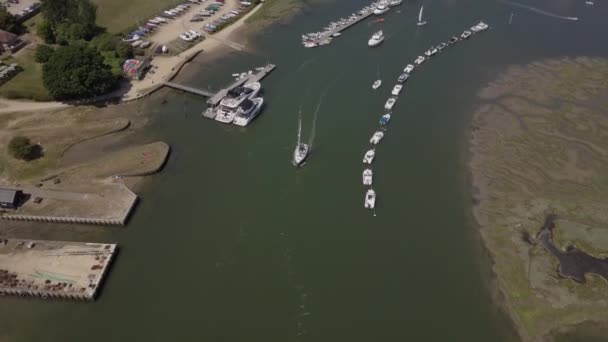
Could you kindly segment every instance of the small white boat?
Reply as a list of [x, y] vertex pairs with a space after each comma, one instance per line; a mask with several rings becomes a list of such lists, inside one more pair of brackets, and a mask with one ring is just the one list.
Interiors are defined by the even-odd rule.
[[368, 42], [368, 46], [373, 47], [378, 45], [383, 42], [384, 39], [383, 32], [384, 31], [380, 30], [376, 32], [375, 32], [369, 40]]
[[373, 171], [370, 169], [365, 169], [362, 175], [363, 185], [366, 185], [371, 186], [373, 181]]
[[381, 85], [382, 81], [379, 79], [375, 81], [374, 82], [372, 86], [372, 87], [374, 90], [378, 89]]
[[384, 133], [382, 131], [378, 131], [374, 133], [370, 140], [370, 143], [375, 145], [379, 143], [383, 138], [384, 137]]
[[472, 33], [470, 31], [466, 31], [466, 30], [461, 34], [461, 38], [464, 39], [468, 39], [471, 35]]
[[408, 64], [404, 69], [403, 71], [408, 74], [412, 72], [414, 69], [415, 68], [413, 64]]
[[410, 76], [408, 75], [410, 74], [404, 73], [402, 74], [398, 77], [398, 82], [401, 83], [402, 83], [408, 80]]
[[376, 15], [380, 15], [384, 14], [390, 10], [390, 9], [387, 5], [381, 4], [377, 6], [373, 13]]
[[592, 1], [585, 1], [585, 4], [591, 6], [595, 5], [594, 4], [594, 2]]
[[372, 163], [375, 156], [375, 151], [376, 150], [372, 149], [366, 152], [363, 159], [363, 163], [367, 164], [371, 164]]
[[421, 56], [417, 56], [419, 57], [413, 62], [417, 65], [421, 65], [425, 60], [425, 57]]
[[380, 125], [383, 126], [387, 126], [391, 118], [391, 115], [387, 113], [387, 114], [382, 115], [382, 116], [379, 121]]
[[397, 6], [401, 4], [402, 4], [403, 0], [391, 0], [390, 2], [389, 0], [388, 6], [391, 7]]
[[140, 45], [139, 47], [142, 49], [145, 49], [151, 45], [151, 42], [149, 41], [143, 41]]
[[398, 96], [402, 90], [403, 89], [403, 85], [401, 84], [396, 84], [392, 90], [391, 94], [395, 96]]
[[131, 44], [133, 47], [137, 47], [141, 45], [143, 42], [142, 40], [138, 40], [136, 41]]
[[388, 111], [392, 110], [396, 102], [396, 98], [395, 97], [391, 97], [386, 101], [385, 105], [385, 109]]
[[373, 189], [369, 189], [366, 194], [365, 198], [364, 207], [368, 209], [374, 209], [375, 205], [376, 195], [375, 191]]
[[334, 37], [338, 37], [342, 35], [340, 34], [342, 33], [338, 32], [332, 35]]
[[417, 26], [423, 26], [427, 24], [427, 22], [422, 20], [423, 10], [423, 6], [421, 6], [419, 13], [418, 19]]

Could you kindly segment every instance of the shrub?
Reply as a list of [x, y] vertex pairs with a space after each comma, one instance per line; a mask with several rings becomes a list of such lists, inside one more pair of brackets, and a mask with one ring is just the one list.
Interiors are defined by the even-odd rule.
[[8, 146], [10, 154], [15, 158], [22, 160], [27, 160], [31, 159], [36, 146], [32, 144], [29, 138], [22, 136], [14, 136], [10, 141]]
[[46, 63], [54, 53], [54, 49], [52, 47], [43, 44], [38, 46], [35, 53], [35, 61], [39, 63]]

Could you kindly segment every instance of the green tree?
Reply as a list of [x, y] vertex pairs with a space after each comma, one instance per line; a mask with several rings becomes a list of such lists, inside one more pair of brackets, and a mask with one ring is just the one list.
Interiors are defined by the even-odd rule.
[[98, 51], [83, 44], [76, 44], [58, 48], [43, 67], [43, 83], [51, 96], [59, 100], [80, 99], [104, 94], [113, 89], [117, 82], [117, 78], [112, 75], [110, 66], [104, 64], [104, 58]]
[[[44, 17], [49, 24], [53, 31], [57, 34], [63, 24], [70, 24], [66, 27], [63, 27], [62, 32], [65, 35], [62, 37], [64, 41], [78, 39], [84, 39], [89, 40], [95, 36], [99, 30], [96, 24], [96, 13], [97, 7], [88, 0], [42, 0], [42, 12]], [[77, 24], [80, 26], [71, 26]], [[82, 38], [74, 38], [76, 36]]]
[[10, 13], [4, 7], [0, 7], [0, 29], [14, 33], [16, 33], [19, 27], [14, 16]]
[[8, 147], [10, 155], [11, 155], [15, 158], [23, 160], [28, 160], [32, 158], [34, 150], [36, 146], [32, 144], [29, 138], [22, 136], [14, 136], [10, 141]]
[[36, 28], [37, 34], [40, 38], [44, 40], [46, 44], [54, 44], [55, 42], [55, 35], [53, 30], [48, 22], [48, 21], [43, 19], [38, 23]]
[[120, 41], [118, 41], [115, 47], [115, 50], [118, 57], [125, 59], [132, 58], [134, 49], [133, 48], [130, 44]]
[[35, 54], [35, 61], [39, 63], [46, 63], [54, 53], [54, 49], [51, 47], [47, 45], [42, 44], [37, 47]]

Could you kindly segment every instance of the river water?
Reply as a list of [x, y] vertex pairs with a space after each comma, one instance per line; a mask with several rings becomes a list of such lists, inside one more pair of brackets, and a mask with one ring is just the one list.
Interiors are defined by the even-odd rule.
[[[45, 231], [50, 238], [69, 238], [120, 243], [121, 251], [98, 300], [94, 304], [3, 298], [0, 310], [0, 340], [21, 341], [506, 341], [517, 340], [512, 326], [491, 298], [489, 262], [482, 249], [470, 213], [472, 206], [466, 168], [468, 120], [476, 104], [476, 92], [508, 65], [528, 62], [547, 57], [608, 54], [593, 33], [605, 31], [606, 6], [585, 7], [582, 1], [540, 1], [527, 3], [542, 10], [582, 18], [574, 23], [500, 3], [481, 0], [425, 0], [426, 27], [415, 27], [419, 3], [407, 3], [385, 15], [386, 23], [374, 24], [371, 19], [354, 26], [328, 47], [306, 50], [299, 45], [299, 34], [321, 28], [332, 19], [347, 15], [367, 3], [362, 0], [344, 0], [317, 5], [296, 16], [288, 25], [276, 24], [250, 38], [254, 53], [231, 53], [208, 66], [194, 62], [181, 77], [189, 85], [215, 88], [231, 79], [230, 74], [271, 62], [279, 66], [263, 83], [266, 108], [248, 128], [228, 126], [200, 118], [205, 99], [165, 90], [143, 104], [152, 119], [145, 138], [169, 141], [173, 152], [165, 171], [149, 180], [141, 193], [142, 202], [126, 228], [78, 228], [56, 232]], [[378, 195], [376, 215], [362, 208], [365, 189], [361, 184], [362, 157], [399, 71], [435, 42], [444, 41], [480, 20], [485, 20], [493, 29], [451, 48], [416, 70], [398, 100], [386, 139], [378, 146], [374, 168], [374, 187]], [[296, 138], [298, 108], [302, 107], [303, 136], [312, 140], [312, 153], [305, 168], [295, 169], [290, 162]], [[367, 48], [367, 38], [380, 27], [388, 38], [379, 48]], [[377, 92], [370, 89], [379, 67], [384, 84]]]

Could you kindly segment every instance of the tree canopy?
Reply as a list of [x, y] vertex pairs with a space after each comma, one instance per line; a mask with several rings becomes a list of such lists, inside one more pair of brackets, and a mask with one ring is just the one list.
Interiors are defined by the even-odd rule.
[[50, 95], [59, 100], [79, 99], [96, 96], [109, 92], [117, 84], [117, 79], [111, 74], [111, 67], [104, 63], [104, 58], [98, 51], [84, 44], [75, 44], [67, 46], [63, 46], [57, 49], [43, 66], [43, 82]]
[[37, 47], [35, 54], [35, 61], [39, 63], [46, 63], [54, 53], [54, 49], [51, 47], [47, 45], [42, 44]]
[[89, 40], [95, 36], [99, 29], [96, 24], [96, 13], [97, 7], [88, 0], [41, 0], [42, 12], [45, 19], [55, 36], [60, 37], [62, 42], [81, 39]]
[[3, 7], [0, 7], [0, 29], [14, 33], [18, 30], [19, 26], [16, 21], [16, 18]]
[[23, 160], [28, 160], [32, 158], [36, 145], [31, 144], [31, 142], [29, 138], [22, 136], [14, 136], [10, 141], [8, 147], [10, 155], [11, 155], [15, 158]]

